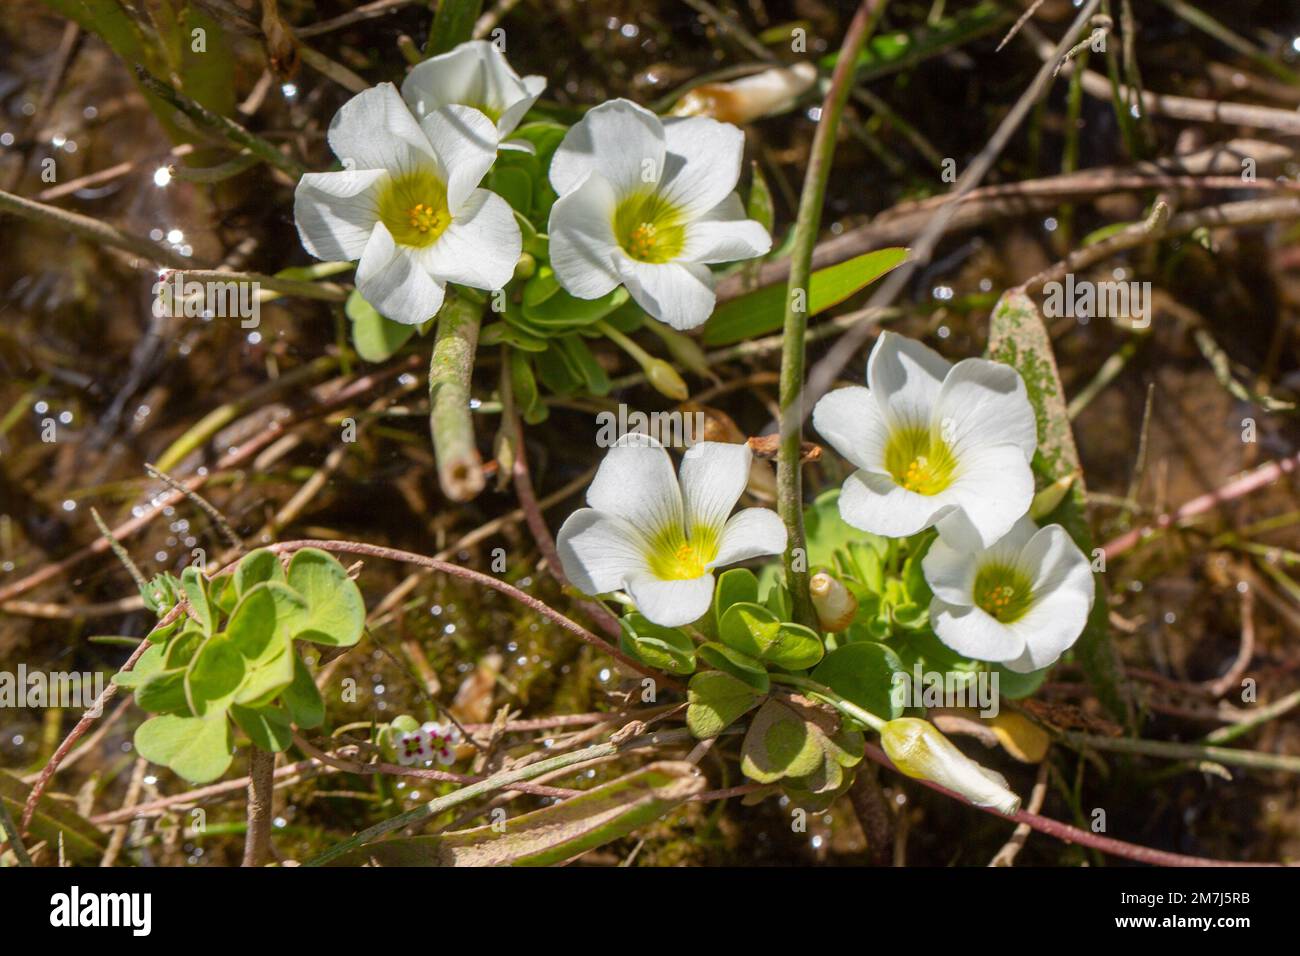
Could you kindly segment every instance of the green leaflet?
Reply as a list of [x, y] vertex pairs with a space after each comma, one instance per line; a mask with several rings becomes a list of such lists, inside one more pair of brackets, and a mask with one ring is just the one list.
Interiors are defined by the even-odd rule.
[[[728, 345], [781, 329], [784, 318], [786, 287], [783, 282], [758, 289], [733, 299], [718, 307], [703, 328], [702, 341], [707, 346]], [[814, 272], [811, 277], [807, 305], [808, 316], [815, 315], [847, 299], [904, 262], [909, 254], [906, 248], [892, 247], [870, 252]]]

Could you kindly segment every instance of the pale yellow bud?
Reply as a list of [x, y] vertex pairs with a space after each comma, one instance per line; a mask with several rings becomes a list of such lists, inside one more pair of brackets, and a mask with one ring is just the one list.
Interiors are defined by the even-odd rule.
[[821, 629], [830, 632], [842, 631], [852, 623], [858, 608], [858, 600], [838, 579], [823, 571], [813, 575], [809, 582], [809, 590]]
[[910, 777], [929, 780], [959, 794], [976, 806], [991, 808], [1008, 815], [1015, 813], [1020, 807], [1020, 798], [1010, 790], [1004, 777], [968, 758], [929, 722], [918, 718], [900, 718], [886, 722], [880, 732], [882, 747], [899, 770]]
[[689, 396], [689, 390], [685, 382], [673, 367], [663, 360], [656, 359], [645, 365], [645, 371], [650, 384], [662, 394], [675, 401], [685, 401]]

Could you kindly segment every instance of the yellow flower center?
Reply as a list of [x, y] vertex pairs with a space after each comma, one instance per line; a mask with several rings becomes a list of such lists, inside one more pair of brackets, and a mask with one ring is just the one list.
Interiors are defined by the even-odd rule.
[[899, 486], [918, 494], [930, 496], [949, 488], [956, 476], [956, 461], [951, 449], [934, 429], [921, 426], [908, 426], [895, 429], [887, 443], [884, 454], [884, 466]]
[[423, 203], [418, 203], [409, 210], [409, 224], [421, 234], [434, 233], [440, 234], [446, 227], [450, 218], [445, 209], [439, 210]]
[[690, 540], [685, 538], [681, 529], [672, 529], [661, 534], [652, 544], [648, 560], [651, 571], [662, 580], [688, 580], [700, 577], [706, 573], [708, 564], [717, 557], [718, 549], [717, 534], [711, 529], [696, 525], [691, 531]]
[[655, 193], [645, 193], [632, 196], [622, 201], [616, 209], [613, 223], [615, 236], [621, 247], [630, 257], [647, 263], [663, 263], [678, 258], [685, 244], [685, 228], [679, 211]]
[[1033, 602], [1032, 583], [1026, 575], [1016, 568], [989, 563], [978, 571], [973, 590], [977, 605], [992, 617], [1002, 623], [1009, 623], [1021, 618]]
[[421, 169], [392, 178], [380, 192], [377, 213], [397, 244], [419, 248], [431, 245], [445, 232], [452, 219], [448, 205], [445, 184], [431, 169]]

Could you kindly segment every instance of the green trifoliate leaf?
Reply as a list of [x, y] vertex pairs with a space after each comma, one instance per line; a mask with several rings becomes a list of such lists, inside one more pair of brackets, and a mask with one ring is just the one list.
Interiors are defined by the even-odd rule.
[[737, 650], [716, 642], [706, 642], [697, 649], [698, 656], [709, 665], [734, 677], [765, 694], [770, 686], [770, 679], [766, 670], [759, 661]]
[[761, 693], [746, 683], [720, 670], [711, 670], [696, 674], [690, 681], [688, 695], [687, 725], [696, 738], [705, 739], [716, 737], [727, 727], [757, 704], [762, 697]]
[[816, 633], [804, 626], [781, 621], [772, 612], [758, 604], [743, 602], [731, 606], [724, 612], [719, 625], [719, 639], [729, 647], [765, 663], [790, 670], [799, 670], [814, 666], [821, 658], [824, 650], [820, 639]]
[[695, 668], [695, 646], [690, 637], [680, 629], [664, 627], [651, 622], [639, 613], [632, 613], [621, 619], [620, 647], [627, 653], [651, 667], [677, 674], [691, 674]]
[[165, 715], [152, 718], [138, 727], [134, 736], [135, 746], [140, 755], [151, 762], [166, 766], [185, 779], [196, 784], [208, 783], [220, 777], [229, 766], [232, 758], [229, 724], [223, 713], [207, 718]]
[[296, 552], [291, 560], [288, 571], [288, 585], [306, 599], [306, 610], [290, 620], [292, 637], [332, 646], [353, 646], [360, 638], [365, 624], [365, 605], [359, 590], [340, 563], [324, 551], [308, 548]]

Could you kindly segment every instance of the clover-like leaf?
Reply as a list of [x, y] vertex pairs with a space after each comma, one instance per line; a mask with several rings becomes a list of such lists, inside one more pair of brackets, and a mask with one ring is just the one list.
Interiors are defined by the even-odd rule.
[[217, 633], [206, 639], [195, 655], [186, 672], [185, 689], [191, 711], [199, 717], [223, 714], [232, 701], [245, 676], [245, 663], [240, 651], [225, 633]]
[[306, 729], [310, 729], [320, 726], [324, 721], [325, 712], [324, 703], [310, 671], [302, 660], [295, 653], [293, 664], [293, 677], [291, 683], [283, 692], [282, 699], [292, 721], [296, 726]]
[[902, 695], [895, 692], [897, 675], [903, 672], [902, 663], [893, 650], [883, 644], [865, 641], [854, 641], [843, 645], [827, 654], [811, 675], [813, 680], [828, 687], [850, 702], [883, 719], [892, 719], [901, 715], [903, 710]]
[[690, 674], [695, 670], [696, 662], [695, 645], [687, 634], [679, 629], [666, 627], [652, 623], [639, 613], [632, 613], [621, 619], [620, 647], [627, 653], [651, 667], [677, 674]]
[[765, 694], [770, 686], [770, 679], [766, 670], [759, 661], [739, 651], [716, 642], [706, 642], [697, 649], [698, 656], [711, 666], [732, 676]]
[[236, 704], [231, 707], [230, 712], [236, 723], [248, 736], [254, 745], [267, 752], [281, 752], [289, 748], [293, 740], [289, 716], [283, 708], [271, 706], [252, 708]]
[[266, 548], [251, 551], [240, 560], [233, 574], [233, 583], [237, 594], [241, 597], [258, 584], [268, 582], [286, 583], [286, 577], [284, 568], [277, 554]]
[[290, 619], [291, 637], [333, 646], [351, 646], [357, 643], [364, 629], [365, 607], [359, 590], [340, 563], [325, 551], [307, 547], [295, 553], [290, 563], [287, 576], [288, 585], [306, 600], [306, 608]]
[[698, 673], [691, 679], [688, 690], [687, 726], [697, 739], [709, 739], [717, 736], [736, 720], [755, 706], [763, 695], [748, 684], [721, 670], [711, 670]]
[[154, 714], [177, 713], [187, 716], [192, 714], [186, 690], [186, 671], [182, 669], [173, 669], [155, 673], [135, 689], [135, 701], [144, 710]]
[[720, 629], [722, 618], [727, 609], [738, 603], [758, 603], [759, 583], [753, 572], [745, 568], [734, 568], [724, 572], [719, 576], [715, 594], [715, 614]]
[[824, 650], [820, 637], [810, 629], [801, 625], [781, 621], [772, 611], [755, 603], [743, 602], [730, 606], [722, 616], [719, 627], [719, 639], [729, 647], [766, 663], [790, 670], [801, 670], [815, 665], [822, 657]]
[[232, 757], [230, 726], [223, 713], [206, 718], [165, 715], [154, 717], [139, 726], [134, 735], [135, 749], [148, 761], [166, 766], [191, 783], [199, 784], [211, 782], [221, 776], [230, 765]]
[[183, 571], [180, 580], [182, 590], [188, 600], [190, 615], [201, 627], [205, 635], [209, 635], [213, 632], [215, 624], [215, 614], [208, 598], [206, 582], [197, 568], [189, 565]]
[[161, 643], [152, 643], [136, 661], [132, 669], [128, 671], [119, 671], [113, 675], [112, 682], [117, 685], [129, 689], [137, 687], [146, 682], [149, 678], [165, 669], [165, 660], [168, 645]]
[[760, 783], [773, 783], [785, 777], [804, 777], [816, 771], [824, 758], [823, 749], [809, 721], [782, 700], [771, 698], [759, 710], [753, 719], [742, 745], [742, 770], [747, 777]]
[[273, 700], [293, 679], [294, 656], [290, 634], [294, 624], [306, 610], [306, 602], [300, 594], [285, 584], [268, 581], [253, 586], [241, 599], [231, 616], [226, 633], [244, 659], [246, 673], [234, 699], [239, 704], [255, 707]]
[[772, 783], [788, 777], [794, 787], [816, 793], [837, 789], [844, 782], [841, 768], [855, 765], [862, 759], [865, 741], [861, 732], [844, 728], [837, 714], [827, 707], [798, 695], [770, 698], [755, 715], [742, 746], [742, 770], [746, 775], [760, 783]]

